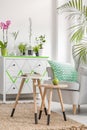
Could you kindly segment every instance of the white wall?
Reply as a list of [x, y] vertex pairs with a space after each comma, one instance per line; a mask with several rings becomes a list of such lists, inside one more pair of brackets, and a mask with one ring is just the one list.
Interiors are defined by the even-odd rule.
[[[34, 38], [37, 36], [45, 34], [46, 36], [47, 41], [46, 41], [44, 49], [44, 55], [52, 56], [51, 55], [51, 45], [53, 41], [52, 40], [52, 28], [53, 30], [52, 23], [52, 2], [55, 0], [0, 0], [0, 21], [4, 21], [3, 22], [9, 19], [10, 21], [11, 19], [11, 25], [9, 29], [9, 40], [8, 47], [10, 51], [13, 46], [13, 39], [10, 33], [14, 31], [19, 31], [18, 40], [17, 38], [16, 44], [19, 44], [19, 42], [24, 42], [28, 43], [28, 35], [29, 25], [28, 18], [31, 17], [32, 21], [32, 44], [34, 44]], [[0, 31], [0, 39], [1, 37], [1, 29]]]
[[[64, 13], [61, 14], [60, 12], [58, 15], [57, 13], [57, 19], [58, 23], [57, 21], [58, 26], [57, 27], [58, 31], [57, 35], [58, 39], [57, 37], [58, 42], [57, 40], [58, 45], [57, 58], [58, 61], [61, 62], [72, 62], [71, 46], [71, 44], [69, 40], [69, 33], [68, 29], [69, 27], [70, 21], [66, 19], [66, 16], [68, 16]], [[66, 2], [68, 1], [66, 0], [59, 0], [57, 4], [57, 8], [58, 7], [65, 3]]]

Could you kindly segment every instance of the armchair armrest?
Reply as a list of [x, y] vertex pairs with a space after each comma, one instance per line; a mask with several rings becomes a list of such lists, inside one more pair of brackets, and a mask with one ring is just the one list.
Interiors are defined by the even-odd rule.
[[87, 67], [85, 66], [80, 66], [78, 71], [79, 71], [80, 74], [85, 75], [87, 76]]

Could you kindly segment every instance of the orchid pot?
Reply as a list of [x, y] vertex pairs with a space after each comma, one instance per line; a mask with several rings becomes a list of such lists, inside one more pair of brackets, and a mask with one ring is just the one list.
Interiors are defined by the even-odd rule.
[[8, 55], [8, 51], [7, 48], [1, 48], [1, 55], [3, 56], [7, 56]]

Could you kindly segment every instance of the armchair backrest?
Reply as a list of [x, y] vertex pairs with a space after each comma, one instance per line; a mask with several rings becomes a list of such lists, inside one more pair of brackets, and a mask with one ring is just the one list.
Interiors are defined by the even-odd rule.
[[72, 54], [75, 66], [75, 67], [78, 72], [79, 64], [80, 66], [80, 61], [79, 56], [75, 56], [75, 50], [77, 47], [73, 45], [72, 50]]
[[83, 66], [80, 66], [78, 71], [79, 73], [79, 79], [80, 89], [79, 100], [79, 104], [87, 104], [87, 67]]

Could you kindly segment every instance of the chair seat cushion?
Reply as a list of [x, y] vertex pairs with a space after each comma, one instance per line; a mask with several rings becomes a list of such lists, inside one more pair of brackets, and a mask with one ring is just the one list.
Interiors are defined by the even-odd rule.
[[68, 82], [72, 81], [70, 82], [76, 82], [78, 78], [78, 76], [77, 72], [73, 66], [71, 64], [67, 63], [68, 64], [64, 63], [59, 63], [55, 61], [49, 60], [48, 62], [53, 70], [54, 74], [55, 77], [59, 79], [59, 81], [70, 81]]
[[[68, 87], [61, 89], [64, 90], [75, 91], [79, 91], [79, 83], [77, 82], [72, 82], [64, 81], [60, 81], [59, 84], [64, 84], [68, 85]], [[44, 83], [48, 84], [52, 84], [52, 80], [44, 80]]]
[[67, 82], [69, 81], [62, 82], [61, 80], [60, 84], [67, 84], [69, 86], [63, 90], [65, 90], [78, 91], [79, 91], [79, 83], [77, 82]]

